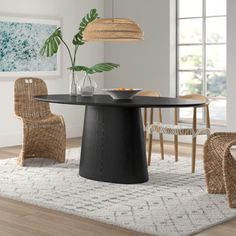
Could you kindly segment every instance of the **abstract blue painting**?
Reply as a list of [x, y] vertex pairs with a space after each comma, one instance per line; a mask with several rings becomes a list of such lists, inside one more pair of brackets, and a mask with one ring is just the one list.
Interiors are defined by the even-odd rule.
[[60, 52], [59, 54], [49, 58], [40, 55], [39, 52], [43, 45], [45, 41], [51, 34], [56, 28], [60, 26], [60, 20], [31, 19], [27, 19], [19, 17], [13, 17], [1, 16], [0, 19], [0, 75], [15, 75], [16, 73], [24, 75], [59, 75], [60, 71]]

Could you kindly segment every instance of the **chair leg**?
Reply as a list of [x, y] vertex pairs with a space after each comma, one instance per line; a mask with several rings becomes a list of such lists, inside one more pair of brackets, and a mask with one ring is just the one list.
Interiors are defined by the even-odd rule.
[[164, 160], [164, 142], [163, 135], [164, 134], [160, 133], [160, 145], [161, 155], [161, 159]]
[[22, 149], [18, 157], [17, 158], [17, 165], [22, 166], [24, 166], [24, 154], [22, 153], [24, 153]]
[[[161, 159], [164, 160], [164, 144], [163, 133], [160, 133], [159, 135], [160, 141], [160, 145], [161, 155]], [[162, 111], [160, 107], [158, 113], [159, 118], [159, 122], [162, 123], [163, 122], [162, 115]]]
[[193, 114], [193, 127], [194, 135], [192, 141], [192, 173], [195, 173], [196, 156], [196, 135], [195, 137], [197, 126], [197, 109], [198, 108], [194, 107]]
[[192, 173], [195, 173], [196, 157], [196, 138], [197, 137], [193, 138], [192, 143]]
[[175, 160], [177, 163], [178, 159], [178, 135], [176, 135], [174, 136], [174, 140], [175, 154]]
[[[178, 159], [178, 135], [174, 135], [174, 139], [175, 153], [175, 160], [177, 163]], [[176, 107], [174, 110], [174, 124], [177, 125], [178, 125], [178, 110]]]
[[150, 166], [151, 162], [152, 148], [152, 143], [153, 135], [151, 134], [149, 134], [148, 150], [148, 166]]

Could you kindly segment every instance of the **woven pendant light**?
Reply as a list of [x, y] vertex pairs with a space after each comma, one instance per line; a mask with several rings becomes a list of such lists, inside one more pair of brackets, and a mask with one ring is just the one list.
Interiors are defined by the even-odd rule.
[[85, 29], [83, 35], [83, 40], [86, 41], [109, 41], [113, 42], [113, 41], [117, 42], [138, 41], [145, 39], [143, 33], [138, 24], [137, 24], [132, 20], [124, 18], [114, 18], [114, 0], [112, 0], [112, 18], [100, 18], [95, 20], [89, 24], [88, 25]]
[[86, 28], [83, 35], [83, 39], [86, 41], [136, 41], [143, 40], [143, 33], [139, 26], [133, 21], [129, 19], [121, 18], [100, 18], [102, 19], [97, 19], [89, 24]]

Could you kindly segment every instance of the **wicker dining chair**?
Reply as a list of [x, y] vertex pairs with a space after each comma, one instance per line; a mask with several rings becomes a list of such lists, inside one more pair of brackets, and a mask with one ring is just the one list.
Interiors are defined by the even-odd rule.
[[213, 194], [224, 194], [226, 193], [228, 201], [229, 207], [236, 208], [236, 159], [232, 156], [231, 151], [231, 147], [236, 145], [236, 132], [218, 132], [211, 135], [205, 143], [204, 148], [204, 162], [205, 176], [208, 193]]
[[44, 81], [38, 78], [20, 78], [15, 81], [14, 89], [15, 115], [23, 121], [23, 143], [21, 152], [17, 159], [17, 163], [23, 166], [25, 158], [40, 157], [44, 157], [54, 159], [62, 164], [65, 160], [66, 136], [64, 120], [62, 116], [55, 115], [51, 113], [50, 108], [48, 103], [39, 102], [32, 99], [37, 95], [47, 95], [47, 89], [46, 85]]
[[[144, 108], [144, 122], [145, 132], [144, 130], [145, 137], [145, 141], [147, 140], [147, 133], [146, 129], [148, 126], [148, 124], [153, 124], [154, 118], [154, 108]], [[139, 93], [138, 92], [138, 96], [143, 96], [156, 97], [160, 97], [160, 93], [156, 91], [143, 91]], [[148, 140], [150, 140], [148, 143], [148, 165], [149, 167], [151, 163], [152, 145], [152, 133], [149, 133], [149, 137]], [[161, 159], [164, 159], [164, 145], [163, 134], [161, 133], [159, 133], [160, 143]], [[158, 110], [158, 118], [160, 123], [162, 123], [162, 111], [160, 107]], [[150, 120], [148, 123], [148, 116], [149, 115]]]
[[[150, 123], [147, 129], [149, 133], [157, 132], [160, 133], [165, 134], [174, 135], [175, 160], [178, 161], [178, 136], [181, 135], [187, 135], [192, 136], [192, 173], [196, 172], [195, 171], [196, 155], [196, 140], [198, 135], [205, 135], [209, 136], [210, 134], [210, 122], [209, 105], [209, 101], [205, 96], [196, 94], [193, 94], [189, 95], [182, 96], [179, 98], [187, 99], [204, 101], [204, 108], [206, 112], [206, 128], [197, 128], [197, 107], [193, 107], [193, 120], [192, 127], [186, 126], [179, 124], [178, 117], [178, 109], [180, 108], [175, 108], [174, 111], [174, 125], [170, 124], [165, 124], [156, 122], [152, 123]], [[152, 135], [149, 135], [150, 139], [149, 142], [152, 142]]]

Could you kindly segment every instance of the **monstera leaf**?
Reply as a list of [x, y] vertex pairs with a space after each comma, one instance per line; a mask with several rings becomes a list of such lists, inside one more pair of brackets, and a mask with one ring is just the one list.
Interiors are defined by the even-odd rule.
[[82, 45], [86, 42], [83, 41], [83, 33], [88, 24], [99, 17], [96, 9], [91, 9], [89, 13], [83, 18], [80, 24], [78, 33], [74, 36], [72, 41], [75, 46], [74, 57], [72, 54], [69, 47], [65, 41], [63, 40], [62, 35], [61, 29], [60, 27], [55, 30], [45, 42], [41, 50], [40, 49], [40, 54], [45, 56], [50, 57], [57, 53], [60, 45], [62, 43], [65, 45], [70, 57], [71, 63], [73, 65], [75, 65], [75, 60], [77, 52], [78, 46]]
[[85, 72], [87, 73], [89, 71], [89, 67], [79, 65], [77, 66], [76, 66], [68, 68], [68, 69], [76, 71]]
[[50, 57], [57, 53], [59, 47], [61, 43], [62, 38], [62, 34], [60, 26], [59, 28], [57, 28], [45, 42], [44, 45], [40, 51], [41, 56], [42, 55], [47, 55], [45, 56]]
[[83, 71], [87, 73], [87, 74], [91, 74], [105, 72], [110, 71], [114, 69], [119, 67], [120, 66], [119, 64], [109, 63], [101, 63], [97, 64], [91, 67], [81, 66], [80, 65], [78, 66], [70, 67], [69, 69], [76, 71]]
[[55, 30], [45, 42], [41, 50], [40, 49], [40, 54], [45, 56], [50, 57], [57, 53], [60, 45], [61, 45], [61, 43], [65, 46], [68, 52], [70, 59], [71, 63], [71, 67], [67, 69], [69, 69], [75, 71], [83, 71], [88, 74], [100, 73], [103, 72], [110, 71], [114, 69], [119, 67], [119, 65], [118, 64], [110, 63], [100, 63], [95, 65], [91, 67], [82, 66], [82, 65], [75, 66], [76, 64], [76, 57], [79, 46], [84, 44], [83, 37], [83, 33], [88, 24], [98, 18], [98, 14], [96, 9], [92, 9], [82, 20], [80, 24], [78, 33], [74, 36], [72, 41], [74, 46], [74, 51], [73, 55], [67, 43], [63, 40], [61, 28], [60, 27]]
[[98, 14], [96, 9], [92, 9], [82, 20], [80, 24], [79, 31], [74, 37], [72, 42], [73, 42], [74, 45], [82, 45], [86, 42], [83, 41], [83, 33], [88, 24], [92, 22], [93, 21], [98, 18]]

